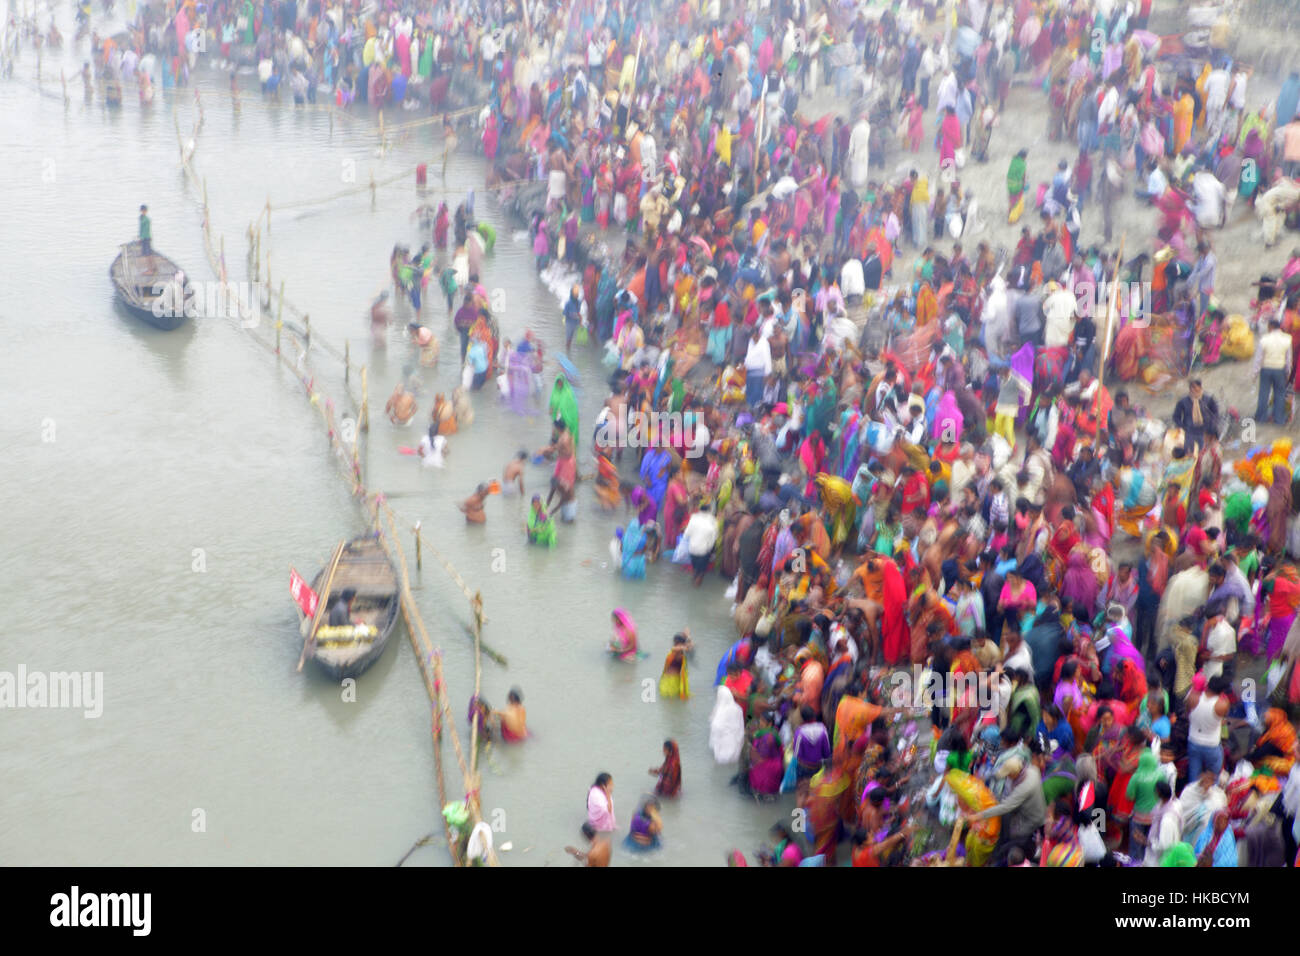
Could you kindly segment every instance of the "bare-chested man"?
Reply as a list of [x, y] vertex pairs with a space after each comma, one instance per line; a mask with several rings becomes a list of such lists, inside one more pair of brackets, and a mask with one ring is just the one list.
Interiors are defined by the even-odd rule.
[[474, 493], [457, 506], [464, 514], [468, 523], [484, 524], [486, 520], [484, 505], [486, 498], [491, 492], [488, 484], [479, 484]]
[[512, 483], [517, 484], [520, 495], [524, 494], [524, 468], [529, 453], [525, 450], [520, 450], [513, 459], [506, 464], [503, 470], [503, 488], [508, 488]]
[[611, 855], [611, 842], [608, 836], [597, 832], [591, 823], [583, 823], [581, 831], [588, 841], [588, 848], [585, 852], [572, 847], [565, 847], [566, 852], [588, 867], [609, 867]]
[[385, 410], [393, 424], [404, 425], [408, 424], [416, 412], [416, 405], [414, 397], [411, 393], [407, 392], [401, 383], [398, 383], [385, 406]]

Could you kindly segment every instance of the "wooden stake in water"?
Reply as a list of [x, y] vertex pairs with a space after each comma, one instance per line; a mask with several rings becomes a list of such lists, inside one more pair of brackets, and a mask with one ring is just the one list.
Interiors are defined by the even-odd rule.
[[360, 414], [361, 419], [360, 426], [360, 430], [368, 432], [369, 423], [368, 406], [368, 382], [367, 367], [363, 365], [361, 369], [362, 383], [362, 400]]
[[[310, 318], [309, 314], [304, 314], [305, 336], [305, 352], [309, 352], [311, 345], [311, 333]], [[281, 303], [283, 300], [283, 282], [282, 280], [281, 291]]]
[[373, 169], [370, 174], [370, 188], [372, 200], [372, 212], [376, 207], [377, 202], [376, 185], [374, 178]]
[[345, 354], [344, 358], [345, 368], [345, 384], [349, 382], [350, 376], [350, 341], [345, 338]]
[[65, 111], [69, 110], [70, 104], [70, 99], [67, 91], [66, 76], [64, 70], [60, 69], [60, 75]]
[[422, 523], [418, 521], [414, 527], [417, 571], [422, 570], [422, 540], [420, 534]]

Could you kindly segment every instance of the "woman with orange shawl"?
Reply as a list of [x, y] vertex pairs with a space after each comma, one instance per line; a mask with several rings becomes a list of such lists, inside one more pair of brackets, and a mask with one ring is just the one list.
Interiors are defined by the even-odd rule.
[[1290, 772], [1295, 762], [1296, 730], [1290, 722], [1285, 710], [1273, 707], [1266, 712], [1263, 719], [1265, 729], [1257, 741], [1254, 749], [1246, 757], [1256, 768], [1257, 775], [1263, 770], [1278, 778], [1285, 778]]
[[912, 621], [910, 636], [910, 659], [912, 664], [923, 664], [929, 655], [930, 627], [931, 623], [937, 623], [942, 633], [954, 636], [959, 633], [952, 614], [943, 601], [926, 580], [913, 595], [909, 602], [909, 615]]
[[824, 664], [819, 660], [810, 647], [806, 646], [797, 651], [795, 663], [800, 666], [799, 684], [793, 695], [793, 703], [796, 708], [806, 704], [820, 717], [822, 692], [826, 673]]
[[839, 762], [819, 771], [810, 781], [806, 807], [811, 830], [814, 853], [823, 855], [823, 866], [834, 866], [836, 862], [836, 853], [844, 818], [843, 807], [852, 800], [852, 786], [854, 779], [845, 762]]
[[1179, 155], [1190, 140], [1194, 116], [1194, 101], [1189, 92], [1184, 91], [1173, 108], [1174, 130], [1174, 155]]
[[849, 690], [841, 697], [835, 711], [833, 733], [833, 750], [832, 759], [837, 763], [843, 762], [853, 750], [858, 741], [867, 734], [873, 722], [884, 713], [884, 708], [854, 695], [855, 687], [851, 684]]

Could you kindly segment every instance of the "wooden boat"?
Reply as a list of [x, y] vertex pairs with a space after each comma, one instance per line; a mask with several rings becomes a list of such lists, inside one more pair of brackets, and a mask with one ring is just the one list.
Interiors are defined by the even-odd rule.
[[[310, 645], [306, 652], [335, 680], [358, 676], [381, 657], [398, 618], [400, 609], [399, 586], [396, 573], [381, 542], [376, 535], [371, 534], [346, 542], [330, 577], [331, 567], [324, 568], [312, 582], [321, 610], [315, 622], [304, 616], [300, 632]], [[328, 608], [334, 596], [349, 588], [355, 591], [351, 614], [353, 621], [364, 626], [350, 629], [353, 633], [337, 633], [338, 629], [326, 627]], [[314, 625], [316, 633], [308, 634]]]
[[111, 266], [109, 273], [119, 299], [131, 313], [160, 329], [170, 331], [180, 326], [186, 319], [184, 290], [176, 285], [176, 275], [182, 271], [177, 264], [154, 249], [149, 255], [144, 254], [141, 242], [137, 240], [124, 244]]

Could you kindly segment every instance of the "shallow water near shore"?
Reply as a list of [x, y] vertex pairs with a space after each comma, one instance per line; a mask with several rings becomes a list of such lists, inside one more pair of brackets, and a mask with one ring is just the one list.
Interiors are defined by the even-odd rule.
[[[320, 417], [297, 379], [231, 319], [197, 318], [173, 333], [158, 332], [115, 306], [106, 270], [120, 243], [135, 237], [137, 206], [149, 204], [155, 245], [198, 279], [211, 280], [202, 244], [201, 194], [179, 165], [176, 124], [188, 141], [197, 115], [192, 88], [168, 92], [143, 111], [129, 86], [121, 110], [84, 104], [78, 79], [65, 112], [58, 90], [58, 61], [44, 59], [44, 95], [34, 88], [34, 55], [26, 51], [11, 82], [0, 83], [0, 126], [10, 147], [9, 228], [0, 232], [7, 293], [0, 302], [0, 350], [7, 370], [0, 440], [12, 472], [0, 495], [0, 569], [11, 604], [0, 670], [103, 672], [103, 716], [88, 720], [80, 710], [29, 709], [4, 711], [0, 832], [6, 862], [24, 864], [394, 864], [420, 836], [440, 829], [427, 697], [402, 627], [379, 663], [357, 681], [355, 703], [311, 667], [294, 672], [302, 642], [287, 584], [290, 565], [311, 578], [339, 539], [364, 531], [365, 520], [332, 463]], [[429, 161], [431, 201], [455, 204], [477, 187], [477, 213], [499, 232], [483, 282], [505, 294], [502, 334], [513, 338], [532, 327], [552, 353], [563, 345], [557, 302], [535, 273], [530, 247], [511, 238], [518, 227], [483, 189], [483, 161], [462, 145], [440, 182], [441, 145], [429, 127], [401, 135], [381, 160], [371, 116], [329, 123], [328, 113], [265, 105], [254, 89], [233, 113], [224, 76], [200, 78], [206, 120], [195, 142], [194, 166], [207, 185], [214, 237], [223, 236], [231, 280], [245, 280], [246, 230], [270, 197], [273, 218], [262, 239], [287, 298], [311, 314], [312, 332], [368, 366], [372, 424], [365, 452], [366, 479], [484, 595], [487, 641], [510, 665], [483, 660], [482, 695], [499, 707], [512, 685], [522, 688], [533, 739], [484, 752], [482, 801], [506, 865], [573, 865], [562, 847], [579, 844], [587, 788], [598, 771], [613, 773], [620, 840], [669, 736], [682, 745], [684, 791], [664, 807], [665, 847], [647, 855], [615, 850], [615, 865], [719, 864], [733, 846], [752, 857], [772, 822], [790, 819], [791, 798], [763, 806], [739, 795], [707, 749], [713, 668], [734, 635], [720, 577], [694, 590], [684, 570], [661, 563], [641, 582], [625, 582], [608, 565], [615, 518], [600, 514], [585, 487], [575, 525], [562, 525], [554, 552], [526, 547], [522, 498], [490, 498], [487, 526], [467, 526], [454, 506], [521, 448], [538, 449], [550, 436], [544, 413], [525, 420], [501, 406], [492, 384], [475, 396], [475, 423], [452, 440], [445, 470], [428, 470], [396, 449], [418, 443], [420, 425], [392, 427], [382, 403], [414, 359], [401, 327], [410, 314], [400, 306], [383, 348], [373, 348], [367, 307], [386, 282], [392, 244], [420, 242], [411, 213], [420, 202], [411, 179], [345, 198], [292, 209], [289, 204], [333, 194]], [[474, 678], [468, 602], [427, 549], [417, 578], [411, 538], [406, 546], [418, 602], [434, 643], [442, 647], [455, 718], [461, 729]], [[697, 646], [690, 702], [652, 699], [671, 634], [689, 624]], [[444, 344], [443, 362], [422, 373], [419, 421], [425, 421], [432, 396], [456, 385], [455, 337], [443, 302], [431, 296], [423, 316]], [[623, 606], [638, 620], [646, 659], [625, 665], [604, 654], [612, 608]], [[607, 390], [595, 349], [575, 354], [585, 435]], [[342, 403], [341, 365], [316, 346], [311, 358], [324, 392]], [[464, 791], [449, 741], [443, 746], [449, 800]], [[406, 864], [447, 865], [440, 835]], [[550, 467], [529, 466], [528, 492], [545, 489]], [[592, 471], [589, 436], [580, 449], [580, 471]], [[62, 65], [71, 77], [81, 61], [69, 51]]]

